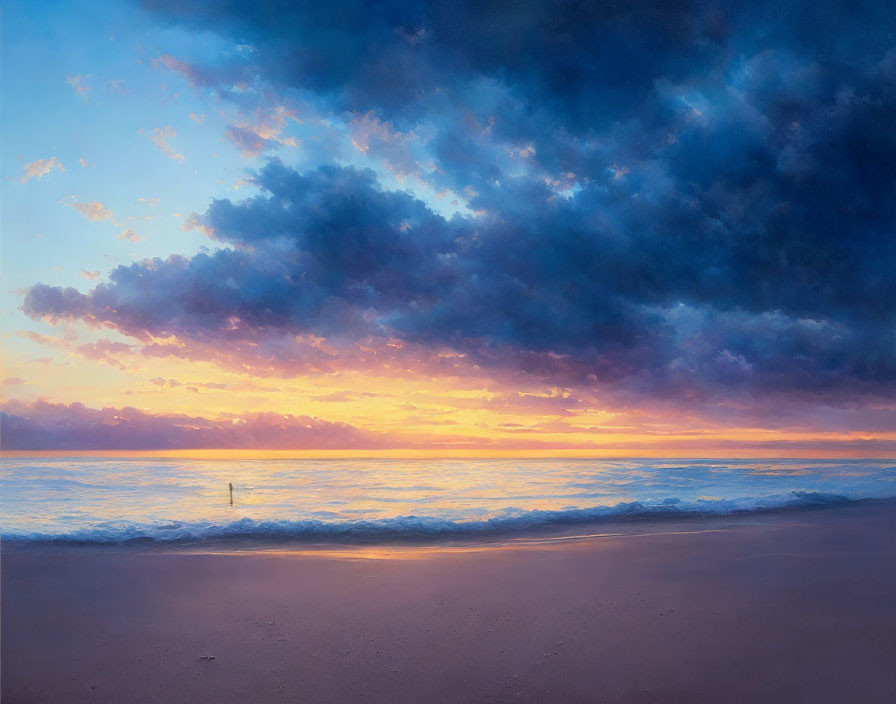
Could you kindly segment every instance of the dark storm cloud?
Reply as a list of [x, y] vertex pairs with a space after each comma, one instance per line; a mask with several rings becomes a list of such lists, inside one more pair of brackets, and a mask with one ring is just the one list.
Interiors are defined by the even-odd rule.
[[[395, 335], [411, 342], [436, 344], [464, 351], [485, 366], [522, 368], [533, 374], [584, 382], [590, 374], [604, 381], [629, 377], [649, 391], [748, 386], [811, 389], [890, 382], [893, 376], [892, 358], [875, 356], [877, 325], [857, 315], [830, 317], [816, 304], [817, 319], [787, 313], [784, 297], [774, 311], [755, 311], [748, 296], [738, 300], [736, 290], [702, 289], [697, 277], [701, 266], [733, 267], [731, 251], [719, 246], [700, 254], [702, 265], [675, 258], [643, 237], [626, 237], [583, 226], [593, 211], [587, 190], [570, 199], [555, 199], [544, 187], [522, 182], [501, 218], [443, 220], [407, 194], [382, 191], [370, 173], [332, 167], [301, 175], [274, 161], [258, 174], [256, 182], [269, 193], [237, 204], [216, 200], [202, 219], [215, 238], [240, 247], [195, 256], [151, 260], [112, 270], [109, 281], [86, 294], [39, 285], [28, 291], [23, 308], [30, 316], [77, 317], [108, 324], [140, 340], [170, 336], [220, 346], [249, 341], [255, 345], [274, 334], [309, 334], [347, 338]], [[682, 237], [683, 246], [710, 248], [711, 242], [691, 243]]]
[[[200, 221], [227, 249], [186, 259], [178, 256], [120, 267], [89, 293], [37, 285], [28, 290], [23, 309], [33, 317], [80, 318], [111, 325], [141, 340], [169, 335], [207, 345], [230, 345], [304, 333], [349, 339], [372, 335], [458, 350], [489, 369], [513, 369], [579, 384], [610, 382], [647, 394], [726, 394], [767, 390], [856, 394], [884, 393], [896, 383], [896, 237], [896, 70], [892, 12], [885, 3], [752, 4], [742, 7], [720, 3], [323, 3], [148, 3], [160, 16], [252, 44], [251, 69], [272, 86], [311, 92], [328, 111], [360, 115], [382, 133], [385, 119], [408, 140], [418, 125], [425, 125], [435, 169], [424, 177], [432, 186], [463, 194], [473, 215], [445, 219], [409, 193], [385, 191], [371, 172], [325, 165], [302, 174], [274, 160], [255, 176], [264, 194], [242, 202], [214, 201]], [[226, 75], [229, 67], [181, 68], [185, 75]], [[271, 363], [291, 369], [287, 351]]]
[[811, 57], [824, 56], [841, 63], [864, 62], [890, 48], [893, 17], [887, 2], [848, 3], [843, 1], [734, 3], [703, 0], [672, 0], [481, 2], [470, 0], [431, 2], [339, 0], [311, 5], [283, 0], [183, 2], [171, 0], [143, 0], [156, 17], [198, 29], [211, 29], [254, 46], [253, 59], [265, 77], [283, 85], [310, 89], [333, 96], [344, 110], [387, 110], [399, 117], [428, 106], [435, 91], [465, 89], [470, 81], [483, 77], [500, 79], [532, 104], [543, 104], [564, 117], [564, 128], [590, 127], [648, 98], [658, 77], [676, 81], [707, 73], [734, 54], [754, 53], [758, 46], [788, 45]]
[[461, 123], [494, 121], [493, 132], [508, 140], [536, 140], [542, 157], [569, 165], [569, 136], [599, 136], [636, 114], [646, 120], [669, 121], [669, 106], [657, 102], [657, 84], [690, 85], [722, 80], [742, 60], [770, 51], [784, 51], [810, 65], [823, 66], [821, 82], [791, 81], [791, 97], [839, 84], [876, 65], [893, 46], [894, 17], [888, 2], [849, 3], [841, 1], [740, 3], [693, 0], [568, 1], [491, 2], [459, 1], [430, 2], [337, 0], [313, 5], [275, 0], [256, 2], [174, 2], [170, 0], [145, 0], [154, 17], [203, 30], [212, 29], [255, 49], [246, 60], [218, 66], [193, 67], [175, 62], [184, 75], [218, 75], [220, 89], [228, 94], [233, 84], [257, 75], [275, 85], [320, 94], [334, 110], [365, 113], [370, 110], [406, 129], [428, 119], [442, 127], [443, 156], [449, 156]]

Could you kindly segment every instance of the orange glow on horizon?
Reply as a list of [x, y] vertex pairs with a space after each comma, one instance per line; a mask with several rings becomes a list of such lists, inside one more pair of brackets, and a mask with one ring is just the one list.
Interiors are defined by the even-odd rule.
[[[336, 458], [434, 459], [443, 458], [752, 458], [896, 458], [896, 432], [880, 428], [843, 431], [839, 420], [817, 422], [794, 416], [787, 421], [772, 406], [746, 413], [735, 405], [686, 410], [667, 400], [620, 403], [599, 389], [556, 387], [526, 376], [492, 379], [484, 372], [469, 377], [410, 374], [388, 376], [348, 368], [331, 374], [259, 377], [222, 368], [213, 362], [168, 358], [151, 359], [123, 352], [118, 364], [83, 357], [74, 341], [98, 335], [82, 324], [72, 323], [60, 337], [20, 334], [12, 352], [4, 356], [5, 373], [19, 383], [4, 388], [4, 398], [29, 403], [44, 399], [61, 405], [79, 402], [92, 409], [134, 408], [141, 413], [215, 420], [225, 424], [242, 422], [243, 417], [260, 411], [345, 424], [366, 434], [355, 446], [365, 445], [367, 449], [226, 449], [18, 452], [0, 451], [0, 457], [27, 456], [173, 457], [229, 459]], [[894, 411], [893, 403], [880, 399], [867, 407], [871, 411]]]
[[64, 450], [42, 451], [0, 451], [0, 458], [81, 457], [124, 458], [174, 458], [208, 460], [361, 459], [606, 459], [717, 459], [722, 460], [745, 459], [896, 459], [896, 453], [863, 453], [854, 449], [831, 451], [807, 451], [803, 448], [784, 451], [771, 452], [766, 448], [746, 448], [734, 451], [697, 451], [690, 449], [657, 447], [633, 449], [629, 451], [588, 449], [433, 449], [399, 448], [395, 449], [281, 450], [245, 449], [121, 450], [72, 451]]

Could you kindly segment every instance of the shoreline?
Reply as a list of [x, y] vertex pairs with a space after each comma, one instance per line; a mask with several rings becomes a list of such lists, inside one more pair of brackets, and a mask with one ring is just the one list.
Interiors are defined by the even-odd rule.
[[[598, 532], [620, 537], [637, 533], [646, 527], [649, 531], [662, 532], [675, 525], [741, 524], [752, 519], [760, 521], [778, 516], [798, 516], [804, 513], [835, 510], [861, 510], [863, 506], [891, 505], [896, 511], [896, 497], [852, 499], [844, 497], [824, 497], [817, 501], [719, 512], [653, 509], [628, 512], [610, 512], [589, 518], [576, 518], [575, 514], [526, 523], [512, 519], [489, 525], [481, 524], [468, 527], [459, 524], [457, 529], [448, 528], [403, 530], [366, 524], [363, 529], [352, 526], [345, 530], [337, 523], [317, 530], [237, 532], [166, 539], [144, 536], [122, 540], [108, 539], [0, 537], [0, 546], [8, 552], [96, 549], [101, 550], [126, 550], [173, 551], [193, 549], [210, 552], [237, 552], [263, 549], [288, 551], [300, 548], [337, 546], [362, 548], [368, 546], [446, 547], [471, 545], [475, 547], [529, 542], [555, 538], [570, 539]], [[578, 510], [586, 514], [590, 509]]]
[[692, 521], [705, 530], [668, 530], [669, 520], [652, 530], [515, 545], [448, 547], [365, 546], [347, 551], [331, 545], [316, 551], [215, 552], [118, 548], [2, 551], [3, 702], [294, 702], [719, 702], [892, 702], [896, 696], [896, 499], [841, 506]]

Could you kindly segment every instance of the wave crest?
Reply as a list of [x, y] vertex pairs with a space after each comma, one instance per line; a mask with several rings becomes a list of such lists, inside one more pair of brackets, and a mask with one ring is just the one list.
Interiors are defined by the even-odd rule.
[[786, 494], [756, 498], [732, 499], [698, 499], [689, 501], [673, 498], [652, 502], [622, 502], [615, 505], [561, 510], [524, 510], [507, 508], [488, 518], [476, 520], [454, 520], [449, 518], [408, 515], [381, 519], [336, 521], [330, 522], [313, 519], [283, 520], [259, 520], [247, 518], [227, 523], [170, 521], [137, 524], [120, 522], [106, 522], [71, 531], [26, 533], [4, 532], [3, 538], [8, 541], [105, 544], [122, 544], [138, 542], [178, 543], [218, 539], [280, 539], [353, 541], [500, 535], [544, 528], [617, 519], [657, 519], [693, 516], [723, 515], [836, 504], [852, 501], [844, 495], [815, 492], [793, 491]]

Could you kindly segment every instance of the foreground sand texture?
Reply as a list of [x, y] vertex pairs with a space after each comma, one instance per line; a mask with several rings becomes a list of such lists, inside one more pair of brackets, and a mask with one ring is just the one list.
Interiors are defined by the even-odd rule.
[[817, 510], [635, 526], [650, 534], [562, 541], [547, 545], [454, 552], [396, 550], [389, 559], [353, 559], [323, 554], [188, 554], [170, 551], [25, 549], [5, 545], [2, 564], [2, 702], [28, 702], [847, 702], [896, 702], [896, 502], [881, 501]]

